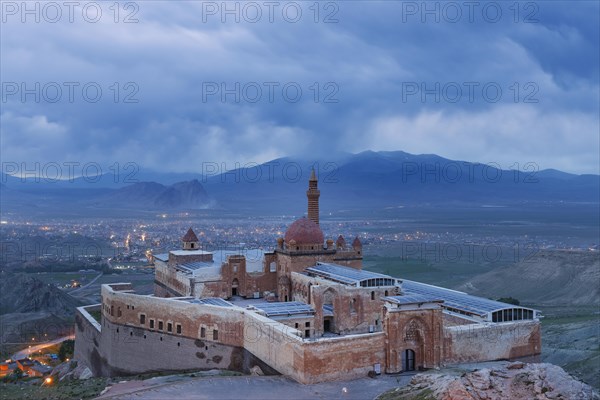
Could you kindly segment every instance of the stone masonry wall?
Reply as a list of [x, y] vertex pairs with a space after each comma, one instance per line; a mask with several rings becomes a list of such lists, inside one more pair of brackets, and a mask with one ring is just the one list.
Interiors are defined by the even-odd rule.
[[505, 323], [485, 325], [477, 324], [472, 325], [448, 327], [444, 327], [444, 339], [445, 345], [444, 364], [453, 363], [487, 361], [519, 358], [537, 355], [541, 353], [541, 327], [538, 321], [527, 322]]

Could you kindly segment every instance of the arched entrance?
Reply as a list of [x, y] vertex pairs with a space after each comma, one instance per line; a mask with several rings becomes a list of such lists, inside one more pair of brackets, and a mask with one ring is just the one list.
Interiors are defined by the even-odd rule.
[[237, 296], [238, 294], [239, 281], [236, 277], [232, 282], [232, 296]]
[[402, 354], [402, 370], [405, 371], [414, 371], [416, 363], [415, 358], [415, 352], [411, 349], [406, 349]]

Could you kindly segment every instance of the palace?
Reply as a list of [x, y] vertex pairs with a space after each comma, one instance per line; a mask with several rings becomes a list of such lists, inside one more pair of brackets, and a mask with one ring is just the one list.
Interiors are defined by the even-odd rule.
[[[79, 307], [76, 319], [75, 357], [87, 365], [95, 375], [109, 376], [195, 369], [224, 369], [265, 374], [283, 374], [302, 383], [311, 383], [360, 377], [368, 374], [393, 373], [439, 367], [449, 364], [529, 357], [541, 354], [540, 314], [536, 310], [472, 296], [465, 293], [362, 270], [362, 243], [356, 236], [349, 245], [343, 236], [326, 239], [319, 225], [319, 192], [316, 174], [312, 171], [307, 192], [308, 205], [307, 216], [292, 223], [271, 252], [253, 249], [205, 251], [191, 227], [183, 237], [180, 249], [155, 255], [155, 294], [150, 296], [136, 294], [128, 283], [102, 285], [102, 304]], [[101, 311], [100, 322], [92, 317], [92, 311]]]

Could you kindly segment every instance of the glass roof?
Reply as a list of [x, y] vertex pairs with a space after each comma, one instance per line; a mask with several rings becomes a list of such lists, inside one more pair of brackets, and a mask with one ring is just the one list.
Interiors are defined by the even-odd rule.
[[402, 280], [402, 292], [408, 295], [422, 295], [434, 297], [444, 300], [443, 306], [453, 308], [472, 314], [478, 315], [483, 317], [496, 310], [518, 308], [526, 308], [471, 295], [462, 292], [435, 286], [407, 280]]
[[397, 282], [396, 278], [381, 274], [368, 271], [360, 270], [335, 264], [318, 262], [315, 266], [307, 268], [306, 271], [309, 275], [314, 275], [346, 284], [355, 285], [362, 281], [370, 279], [391, 279]]
[[434, 302], [441, 302], [445, 301], [439, 298], [439, 297], [427, 295], [419, 294], [405, 294], [407, 295], [395, 296], [389, 296], [384, 298], [385, 300], [399, 304], [412, 304]]
[[305, 303], [299, 302], [274, 302], [270, 303], [265, 303], [253, 304], [252, 306], [261, 311], [265, 313], [265, 315], [269, 317], [276, 316], [288, 316], [300, 314], [314, 314], [315, 310], [309, 305]]

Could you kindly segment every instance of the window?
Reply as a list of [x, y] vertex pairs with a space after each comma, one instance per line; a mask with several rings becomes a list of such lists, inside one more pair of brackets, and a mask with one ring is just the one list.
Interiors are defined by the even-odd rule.
[[192, 248], [194, 248], [194, 243], [191, 243], [190, 246]]
[[118, 306], [117, 317], [121, 317], [122, 315], [121, 307], [119, 307]]
[[270, 265], [270, 272], [276, 272], [276, 264], [275, 262], [271, 262]]
[[154, 319], [150, 319], [149, 324], [150, 329], [154, 329], [155, 325], [155, 323]]
[[181, 334], [182, 333], [182, 329], [181, 324], [176, 324], [176, 332], [177, 334]]
[[371, 300], [374, 300], [375, 298], [375, 292], [373, 291], [371, 291]]
[[350, 306], [350, 312], [352, 313], [356, 313], [356, 299], [352, 298], [354, 299], [351, 299]]
[[206, 334], [206, 329], [205, 327], [201, 327], [201, 331], [200, 334], [201, 338], [205, 338]]
[[159, 319], [158, 324], [158, 328], [159, 330], [163, 330], [163, 321], [160, 321]]
[[213, 331], [213, 340], [216, 340], [214, 341], [218, 340], [218, 330], [216, 329], [214, 330]]
[[133, 310], [136, 308], [132, 305], [131, 308]]
[[305, 327], [310, 327], [310, 322], [309, 321], [305, 323]]
[[140, 324], [143, 325], [145, 324], [145, 318], [146, 318], [145, 314], [140, 314]]
[[386, 297], [389, 295], [388, 291], [386, 290], [384, 294]]
[[300, 326], [299, 325], [298, 323], [295, 323], [295, 327], [296, 329]]
[[238, 265], [236, 264], [234, 264], [233, 267], [233, 272], [236, 273], [237, 273], [238, 269]]
[[172, 323], [168, 322], [167, 325], [167, 330], [168, 332], [172, 332]]

